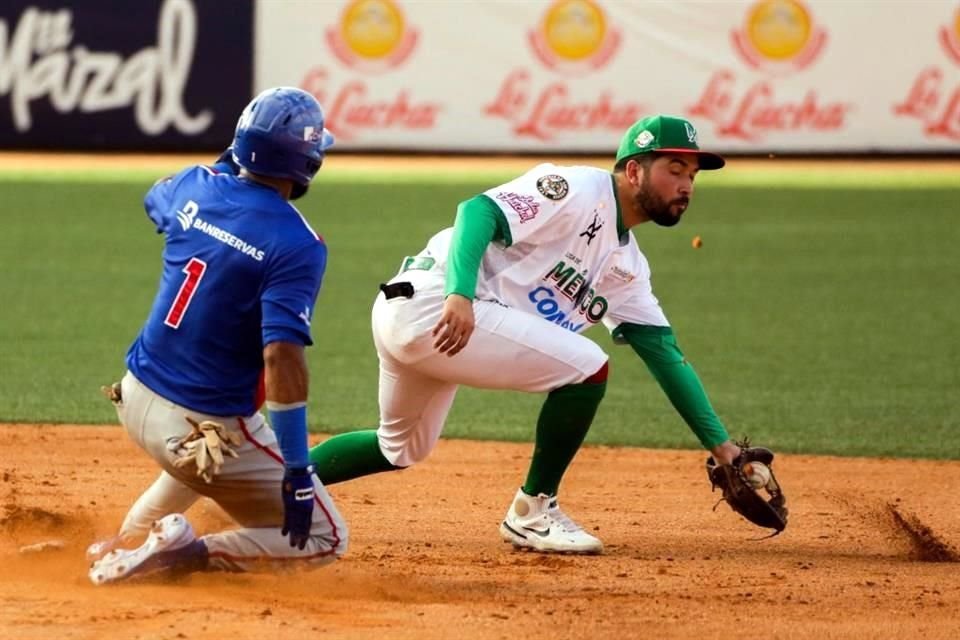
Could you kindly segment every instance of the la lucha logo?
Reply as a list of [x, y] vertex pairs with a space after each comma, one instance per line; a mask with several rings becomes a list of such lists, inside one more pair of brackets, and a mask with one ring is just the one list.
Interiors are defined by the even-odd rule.
[[594, 0], [556, 0], [543, 13], [538, 25], [529, 32], [527, 40], [533, 57], [549, 71], [563, 76], [560, 80], [539, 84], [530, 71], [524, 68], [515, 69], [506, 75], [494, 97], [484, 108], [485, 115], [509, 121], [513, 135], [548, 142], [564, 132], [587, 132], [601, 130], [620, 132], [641, 117], [647, 110], [647, 105], [631, 100], [618, 101], [612, 90], [591, 91], [587, 98], [578, 98], [575, 78], [601, 71], [613, 58], [623, 41], [619, 29], [612, 25], [600, 4]]
[[369, 77], [389, 73], [404, 64], [414, 52], [419, 40], [418, 30], [407, 21], [399, 3], [394, 0], [353, 0], [345, 5], [337, 26], [325, 31], [326, 44], [349, 75], [344, 82], [335, 82], [330, 69], [320, 66], [309, 69], [302, 83], [302, 88], [311, 93], [324, 105], [328, 126], [342, 141], [360, 138], [364, 133], [392, 129], [416, 130], [434, 128], [443, 106], [437, 102], [415, 100], [407, 87], [384, 97]]
[[[924, 134], [930, 138], [945, 138], [953, 140], [960, 140], [960, 76], [934, 64], [922, 69], [914, 79], [903, 100], [893, 106], [893, 111], [896, 116], [913, 118], [922, 122]], [[940, 26], [939, 41], [948, 59], [960, 69], [960, 7], [957, 7], [952, 24]]]
[[714, 122], [716, 136], [754, 142], [762, 140], [770, 133], [803, 131], [830, 132], [844, 128], [854, 105], [846, 102], [824, 100], [815, 88], [807, 89], [800, 98], [785, 99], [778, 95], [778, 78], [798, 73], [815, 63], [822, 53], [827, 42], [827, 32], [816, 24], [809, 9], [799, 0], [758, 0], [747, 12], [744, 25], [731, 33], [731, 46], [750, 74], [761, 73], [762, 77], [753, 81], [745, 88], [738, 83], [738, 74], [726, 68], [713, 73], [697, 101], [686, 109], [689, 115]]

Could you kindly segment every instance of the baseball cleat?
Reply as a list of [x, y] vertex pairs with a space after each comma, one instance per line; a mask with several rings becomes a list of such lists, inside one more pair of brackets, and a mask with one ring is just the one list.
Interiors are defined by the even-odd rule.
[[154, 522], [146, 541], [139, 547], [132, 550], [114, 549], [92, 564], [88, 574], [94, 585], [101, 585], [135, 577], [140, 578], [163, 572], [184, 573], [205, 568], [208, 558], [208, 552], [205, 544], [196, 538], [192, 527], [183, 515], [172, 514]]
[[101, 559], [108, 553], [120, 547], [126, 541], [120, 535], [95, 542], [89, 545], [86, 550], [86, 559], [88, 563], [93, 563]]
[[599, 554], [603, 551], [602, 542], [585, 531], [560, 509], [556, 497], [543, 494], [534, 497], [526, 494], [520, 489], [500, 526], [500, 532], [503, 539], [516, 547], [549, 553]]

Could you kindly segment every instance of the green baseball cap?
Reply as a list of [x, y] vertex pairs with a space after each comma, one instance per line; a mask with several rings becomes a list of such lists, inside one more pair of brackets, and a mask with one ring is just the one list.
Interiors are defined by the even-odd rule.
[[698, 156], [700, 169], [709, 170], [720, 169], [725, 165], [725, 161], [720, 155], [700, 150], [697, 131], [690, 121], [680, 117], [665, 115], [654, 115], [642, 119], [633, 124], [625, 133], [619, 146], [616, 157], [617, 165], [623, 160], [639, 155], [653, 152], [666, 153], [693, 153]]

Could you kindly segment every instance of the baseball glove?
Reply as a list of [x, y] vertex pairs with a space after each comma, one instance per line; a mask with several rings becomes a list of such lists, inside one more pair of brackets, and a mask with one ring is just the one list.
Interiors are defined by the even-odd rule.
[[[733, 510], [758, 526], [777, 530], [771, 535], [778, 535], [786, 528], [788, 511], [785, 505], [786, 500], [771, 468], [774, 456], [771, 450], [761, 447], [750, 447], [748, 440], [738, 444], [741, 448], [741, 453], [730, 465], [718, 464], [712, 456], [707, 459], [706, 466], [708, 477], [714, 490], [718, 487], [722, 490], [723, 498]], [[745, 466], [756, 461], [764, 465], [769, 469], [769, 478], [762, 487], [755, 488], [747, 474], [750, 468]], [[765, 492], [768, 497], [764, 496], [761, 491]]]

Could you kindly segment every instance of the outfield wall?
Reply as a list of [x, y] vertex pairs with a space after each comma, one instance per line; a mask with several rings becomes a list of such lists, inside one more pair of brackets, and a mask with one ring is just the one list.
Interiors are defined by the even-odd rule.
[[232, 134], [238, 112], [252, 93], [254, 0], [3, 0], [0, 4], [0, 149], [175, 150], [222, 147]]
[[721, 2], [706, 0], [491, 0], [483, 2], [401, 0], [6, 0], [0, 7], [0, 148], [169, 149], [220, 148], [229, 139], [238, 111], [255, 91], [279, 84], [301, 86], [319, 97], [342, 150], [388, 150], [425, 152], [609, 153], [623, 129], [644, 113], [665, 112], [686, 115], [698, 124], [701, 144], [729, 153], [955, 153], [960, 151], [960, 0], [728, 0]]

